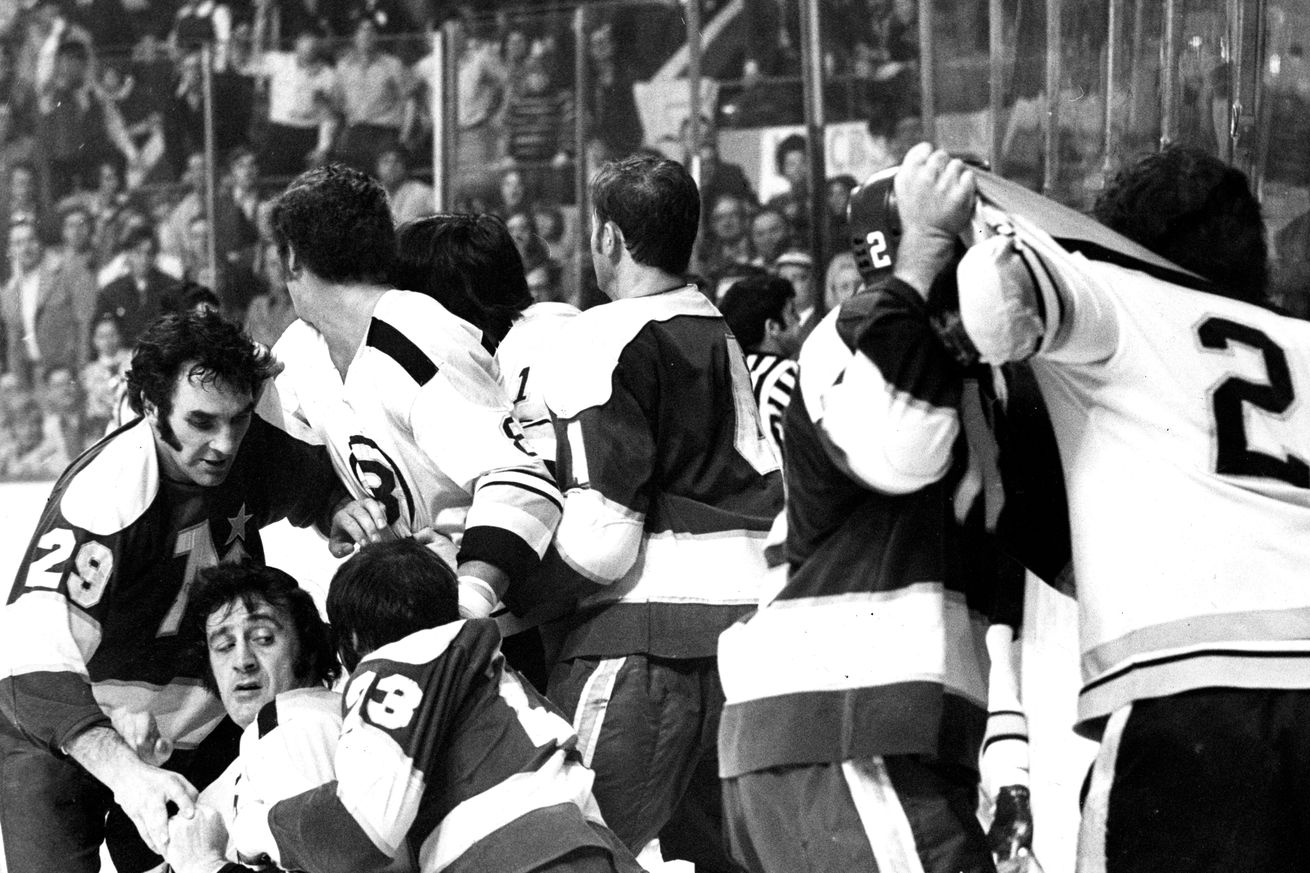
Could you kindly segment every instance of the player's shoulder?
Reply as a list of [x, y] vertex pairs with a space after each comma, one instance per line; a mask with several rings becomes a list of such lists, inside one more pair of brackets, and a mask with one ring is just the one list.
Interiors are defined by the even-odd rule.
[[612, 392], [614, 372], [625, 352], [643, 332], [660, 328], [670, 322], [683, 317], [723, 320], [715, 306], [692, 285], [683, 289], [645, 297], [620, 299], [587, 310], [567, 322], [559, 334], [560, 353], [551, 360], [542, 381], [548, 406], [559, 416], [571, 417], [586, 409], [606, 403]]
[[427, 384], [445, 367], [461, 368], [471, 365], [492, 374], [496, 372], [494, 361], [478, 328], [453, 314], [437, 301], [420, 293], [401, 290], [390, 290], [377, 302], [364, 342], [370, 350], [394, 362], [420, 387]]
[[496, 359], [534, 357], [547, 346], [554, 350], [565, 326], [580, 314], [580, 310], [570, 304], [554, 302], [542, 302], [528, 307], [511, 327], [497, 348]]
[[153, 431], [145, 419], [141, 418], [109, 435], [77, 459], [56, 483], [50, 499], [58, 502], [60, 513], [68, 524], [99, 536], [109, 536], [124, 530], [142, 517], [154, 501], [159, 490], [159, 470]]
[[255, 721], [247, 728], [246, 733], [254, 738], [262, 738], [289, 723], [316, 722], [338, 727], [342, 721], [340, 693], [324, 687], [310, 687], [290, 690], [279, 694], [261, 709]]
[[352, 675], [352, 681], [367, 672], [389, 664], [392, 668], [427, 667], [455, 651], [472, 652], [491, 652], [499, 647], [500, 636], [494, 621], [488, 620], [460, 620], [421, 630], [379, 648], [364, 658]]

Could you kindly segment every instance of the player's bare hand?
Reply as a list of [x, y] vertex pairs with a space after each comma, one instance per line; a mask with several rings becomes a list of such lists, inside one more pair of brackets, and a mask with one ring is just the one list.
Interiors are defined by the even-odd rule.
[[142, 838], [149, 848], [158, 854], [164, 854], [169, 842], [169, 818], [167, 805], [172, 802], [178, 809], [177, 815], [188, 819], [193, 815], [198, 792], [182, 775], [140, 763], [122, 775], [113, 787], [115, 799], [132, 820]]
[[341, 507], [333, 514], [329, 543], [330, 552], [335, 557], [349, 556], [358, 546], [381, 541], [387, 526], [386, 514], [382, 503], [371, 497], [358, 500], [352, 500]]
[[160, 734], [157, 722], [151, 713], [130, 711], [115, 707], [108, 712], [114, 728], [128, 745], [142, 761], [156, 767], [162, 766], [169, 758], [173, 750], [172, 742]]
[[227, 841], [227, 831], [222, 818], [216, 810], [199, 803], [190, 819], [179, 815], [168, 821], [168, 842], [165, 859], [175, 873], [215, 873], [225, 865], [224, 853]]
[[951, 240], [967, 227], [971, 219], [976, 189], [974, 176], [966, 164], [927, 143], [920, 143], [908, 151], [894, 182], [894, 188], [900, 220], [906, 233], [916, 232]]

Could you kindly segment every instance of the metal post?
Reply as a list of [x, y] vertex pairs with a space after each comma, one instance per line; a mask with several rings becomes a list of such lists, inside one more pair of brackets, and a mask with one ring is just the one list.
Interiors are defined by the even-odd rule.
[[1062, 33], [1061, 0], [1046, 0], [1046, 48], [1045, 93], [1047, 107], [1044, 146], [1044, 167], [1043, 192], [1049, 196], [1056, 186], [1059, 172], [1059, 134], [1060, 130], [1059, 105], [1062, 89], [1061, 37]]
[[1003, 132], [1000, 120], [1004, 112], [1005, 60], [1003, 0], [989, 0], [989, 126], [990, 137], [988, 159], [992, 172], [1003, 174], [1002, 159]]
[[1118, 75], [1119, 61], [1119, 38], [1118, 31], [1121, 26], [1123, 0], [1108, 0], [1106, 54], [1106, 67], [1104, 89], [1103, 150], [1102, 172], [1107, 179], [1113, 170], [1114, 164], [1112, 157], [1114, 145], [1113, 138], [1113, 107], [1115, 91], [1115, 80]]
[[[216, 234], [216, 190], [215, 179], [216, 157], [213, 94], [213, 54], [211, 44], [205, 43], [201, 48], [202, 80], [204, 115], [204, 147], [205, 159], [204, 192], [205, 211], [209, 231], [206, 246], [206, 259], [212, 286], [218, 286]], [[217, 294], [220, 289], [213, 287], [213, 291]]]
[[935, 55], [932, 0], [919, 0], [918, 9], [918, 24], [921, 100], [921, 120], [923, 136], [926, 140], [936, 143], [935, 70]]
[[432, 149], [431, 153], [432, 171], [432, 209], [438, 212], [447, 210], [449, 179], [449, 144], [446, 136], [445, 115], [448, 104], [446, 100], [446, 29], [430, 31], [429, 36], [432, 62], [428, 84], [429, 116], [432, 120]]
[[[439, 163], [438, 168], [442, 176], [440, 207], [444, 210], [453, 208], [454, 192], [457, 187], [454, 182], [461, 169], [458, 165], [459, 141], [457, 80], [458, 76], [458, 48], [465, 37], [461, 23], [457, 19], [446, 22], [438, 41], [441, 47], [439, 95], [441, 102], [440, 115], [434, 115], [434, 153], [436, 148], [436, 139], [440, 139]], [[439, 138], [437, 132], [438, 126], [442, 129]]]
[[[1256, 127], [1258, 120], [1265, 117], [1265, 78], [1264, 73], [1267, 63], [1267, 38], [1266, 29], [1268, 10], [1267, 0], [1256, 0], [1255, 8], [1256, 30], [1254, 51], [1252, 83], [1252, 106], [1249, 115], [1252, 126], [1249, 132], [1263, 141], [1267, 139], [1267, 134], [1259, 132]], [[1258, 187], [1263, 184], [1263, 170], [1265, 150], [1256, 143], [1248, 143], [1246, 147], [1250, 156], [1247, 165], [1243, 168]]]
[[574, 89], [576, 106], [574, 128], [575, 155], [574, 196], [577, 207], [577, 227], [575, 235], [576, 252], [574, 257], [573, 280], [576, 297], [572, 302], [580, 306], [584, 303], [583, 280], [584, 271], [590, 268], [590, 229], [591, 212], [588, 200], [588, 163], [586, 118], [587, 114], [587, 63], [588, 41], [586, 7], [580, 3], [574, 11], [573, 22], [575, 48], [574, 57]]
[[802, 66], [804, 97], [803, 103], [806, 121], [809, 165], [809, 215], [810, 231], [809, 248], [813, 263], [811, 287], [812, 303], [816, 312], [822, 313], [824, 304], [823, 286], [825, 241], [826, 229], [825, 164], [826, 150], [823, 93], [823, 61], [820, 34], [820, 0], [803, 0], [800, 10], [801, 18]]
[[690, 147], [688, 158], [691, 165], [688, 169], [699, 185], [701, 180], [700, 167], [701, 112], [701, 17], [700, 0], [686, 0], [686, 24], [688, 47], [688, 67], [687, 82], [689, 90], [689, 122], [687, 131]]
[[1160, 57], [1161, 61], [1161, 127], [1160, 146], [1162, 150], [1167, 147], [1174, 141], [1178, 99], [1176, 79], [1176, 67], [1174, 47], [1175, 42], [1176, 4], [1175, 0], [1164, 0], [1163, 12], [1164, 20]]

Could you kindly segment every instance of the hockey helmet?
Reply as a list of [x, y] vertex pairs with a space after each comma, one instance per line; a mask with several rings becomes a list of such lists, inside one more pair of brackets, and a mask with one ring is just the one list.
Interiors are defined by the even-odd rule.
[[901, 229], [893, 187], [899, 165], [882, 170], [871, 176], [851, 194], [848, 206], [848, 222], [851, 250], [865, 287], [872, 287], [892, 274]]

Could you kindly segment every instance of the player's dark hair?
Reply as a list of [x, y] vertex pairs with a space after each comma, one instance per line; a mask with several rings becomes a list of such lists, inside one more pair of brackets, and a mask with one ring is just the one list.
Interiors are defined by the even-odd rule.
[[213, 311], [186, 311], [161, 315], [148, 326], [138, 339], [126, 377], [129, 405], [136, 414], [143, 416], [147, 400], [158, 409], [160, 437], [173, 448], [180, 448], [169, 424], [178, 377], [183, 374], [201, 384], [220, 383], [240, 391], [248, 391], [253, 398], [274, 371], [274, 362], [269, 352], [253, 342], [239, 326]]
[[280, 258], [287, 259], [289, 249], [293, 249], [303, 265], [319, 278], [332, 283], [358, 282], [380, 284], [387, 283], [395, 247], [394, 224], [385, 192], [379, 183], [364, 173], [340, 164], [329, 164], [305, 172], [292, 181], [276, 201], [271, 212], [272, 230]]
[[222, 302], [216, 293], [208, 287], [197, 283], [188, 281], [183, 284], [178, 293], [178, 307], [179, 311], [191, 310], [201, 306], [209, 306], [215, 309], [222, 309]]
[[807, 139], [799, 133], [793, 133], [783, 138], [775, 148], [775, 167], [778, 174], [782, 176], [786, 155], [794, 152], [807, 153]]
[[1092, 209], [1095, 219], [1157, 254], [1211, 281], [1222, 295], [1255, 303], [1265, 300], [1268, 279], [1267, 246], [1260, 205], [1252, 193], [1245, 174], [1196, 148], [1175, 146], [1147, 155], [1119, 172], [1105, 187]]
[[454, 314], [476, 326], [496, 345], [501, 341], [521, 312], [533, 302], [526, 280], [524, 264], [504, 221], [494, 215], [445, 213], [424, 217], [405, 223], [396, 232], [397, 249], [395, 271], [395, 286], [431, 296]]
[[687, 270], [699, 225], [700, 199], [696, 183], [681, 164], [672, 160], [643, 155], [633, 156], [604, 164], [591, 181], [592, 204], [599, 222], [613, 221], [622, 232], [625, 246], [636, 262], [679, 276]]
[[366, 545], [338, 568], [330, 583], [326, 606], [338, 652], [347, 670], [353, 671], [364, 655], [416, 632], [459, 619], [456, 575], [437, 554], [409, 538]]
[[209, 619], [217, 613], [225, 613], [240, 601], [248, 611], [254, 611], [261, 601], [286, 613], [291, 619], [298, 642], [293, 671], [296, 678], [308, 685], [329, 686], [341, 675], [341, 667], [332, 644], [331, 634], [310, 594], [298, 585], [293, 577], [279, 569], [243, 562], [235, 564], [223, 563], [201, 570], [189, 594], [179, 629], [179, 636], [206, 688], [217, 694], [217, 684], [209, 665], [206, 627]]
[[780, 277], [764, 275], [745, 278], [733, 284], [724, 294], [719, 304], [719, 309], [733, 334], [745, 351], [752, 351], [763, 341], [767, 322], [774, 321], [785, 323], [784, 311], [788, 303], [795, 295], [794, 288], [790, 282]]

